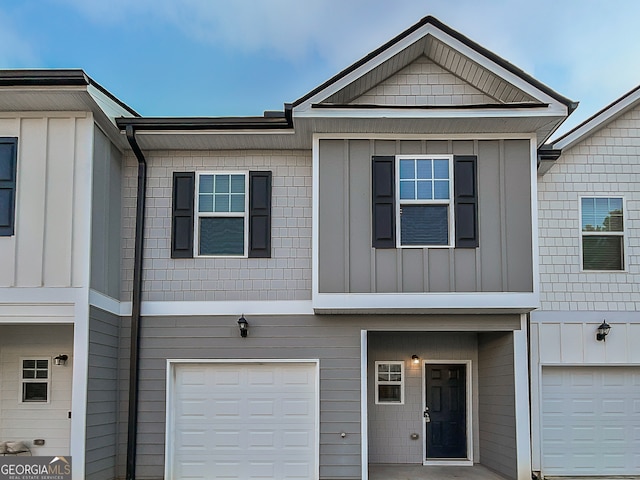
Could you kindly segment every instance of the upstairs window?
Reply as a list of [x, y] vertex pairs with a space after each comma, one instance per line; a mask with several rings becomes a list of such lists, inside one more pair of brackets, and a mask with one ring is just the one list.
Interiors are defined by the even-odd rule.
[[582, 262], [583, 270], [613, 271], [618, 270], [624, 270], [624, 230], [623, 199], [619, 197], [583, 197], [581, 201], [581, 232]]
[[400, 155], [396, 156], [372, 156], [372, 247], [377, 248], [475, 248], [479, 247], [477, 168], [477, 157], [473, 155]]
[[23, 403], [40, 402], [49, 402], [49, 383], [50, 379], [49, 364], [49, 359], [37, 358], [39, 359], [30, 358], [32, 359], [22, 359], [21, 364], [21, 400]]
[[249, 172], [206, 172], [202, 173], [190, 172], [173, 172], [173, 183], [171, 233], [171, 258], [192, 258], [196, 256], [242, 256], [252, 258], [271, 258], [271, 197], [272, 173], [268, 171], [251, 171]]
[[398, 169], [397, 206], [396, 238], [398, 239], [398, 247], [452, 246], [452, 242], [454, 226], [454, 212], [452, 206], [452, 186], [453, 156], [412, 157], [398, 156], [396, 164]]
[[207, 256], [229, 255], [234, 256], [246, 256], [247, 234], [247, 175], [243, 173], [199, 173], [197, 187], [197, 213], [196, 244], [198, 251], [198, 255]]
[[17, 160], [17, 138], [9, 137], [0, 137], [0, 236], [13, 236], [15, 231], [15, 211]]

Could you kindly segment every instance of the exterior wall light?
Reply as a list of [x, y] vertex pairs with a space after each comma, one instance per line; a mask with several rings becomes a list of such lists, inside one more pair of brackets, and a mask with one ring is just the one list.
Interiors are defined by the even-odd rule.
[[418, 365], [420, 361], [420, 360], [419, 356], [414, 354], [411, 358], [412, 362], [414, 365]]
[[248, 322], [245, 318], [244, 315], [240, 315], [242, 316], [238, 319], [238, 326], [240, 330], [240, 334], [242, 338], [243, 338], [247, 337], [248, 331], [248, 326], [249, 326]]
[[62, 366], [66, 365], [66, 363], [68, 359], [68, 355], [64, 354], [62, 354], [55, 357], [54, 358], [54, 365], [60, 366], [61, 364]]
[[596, 339], [598, 341], [606, 341], [606, 337], [609, 333], [611, 326], [604, 320], [601, 325], [597, 328], [597, 332]]

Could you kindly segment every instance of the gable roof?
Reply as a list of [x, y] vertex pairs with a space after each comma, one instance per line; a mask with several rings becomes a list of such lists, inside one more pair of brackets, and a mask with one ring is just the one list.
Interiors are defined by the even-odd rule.
[[[439, 21], [434, 16], [427, 16], [420, 21], [375, 50], [337, 74], [296, 101], [292, 104], [294, 109], [324, 92], [330, 90], [342, 80], [362, 67], [387, 53], [412, 35], [425, 27], [430, 25], [456, 40], [523, 81], [557, 101], [566, 106], [569, 114], [577, 107], [577, 103], [561, 95], [504, 59]], [[405, 56], [405, 63], [401, 66], [406, 66], [412, 58]]]
[[553, 149], [568, 149], [590, 136], [616, 119], [628, 111], [640, 105], [640, 85], [639, 85], [611, 103], [569, 131], [558, 138], [550, 142]]

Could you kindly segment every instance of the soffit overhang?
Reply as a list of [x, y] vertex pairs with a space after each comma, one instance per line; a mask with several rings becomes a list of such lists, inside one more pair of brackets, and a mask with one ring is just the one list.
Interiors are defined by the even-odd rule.
[[5, 117], [16, 115], [43, 114], [51, 115], [57, 112], [91, 112], [96, 122], [118, 147], [125, 148], [126, 142], [119, 133], [115, 118], [137, 116], [138, 114], [90, 78], [81, 70], [0, 70], [0, 116]]

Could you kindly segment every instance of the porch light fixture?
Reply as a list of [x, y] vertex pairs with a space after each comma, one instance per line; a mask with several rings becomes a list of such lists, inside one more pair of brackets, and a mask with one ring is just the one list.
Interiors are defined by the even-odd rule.
[[54, 365], [60, 366], [61, 364], [62, 366], [66, 365], [66, 363], [68, 359], [68, 355], [64, 354], [61, 354], [53, 358], [54, 362]]
[[237, 323], [240, 330], [240, 334], [243, 338], [247, 337], [248, 331], [248, 327], [249, 325], [243, 314], [242, 314]]
[[604, 320], [601, 325], [597, 328], [597, 332], [596, 339], [598, 341], [606, 341], [606, 337], [609, 333], [611, 326]]
[[419, 365], [420, 360], [419, 356], [414, 354], [411, 358], [413, 364], [417, 365], [418, 363]]

